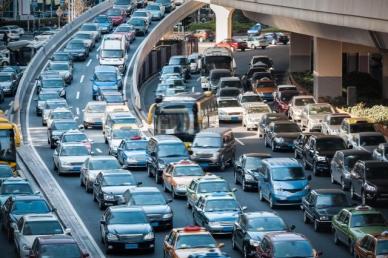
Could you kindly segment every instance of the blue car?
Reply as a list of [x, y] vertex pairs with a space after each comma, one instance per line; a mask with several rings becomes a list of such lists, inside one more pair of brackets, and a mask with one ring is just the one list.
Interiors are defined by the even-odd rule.
[[302, 198], [308, 194], [310, 189], [309, 182], [311, 180], [311, 176], [306, 176], [304, 169], [301, 164], [299, 164], [297, 160], [292, 158], [270, 158], [268, 159], [264, 159], [262, 163], [262, 168], [259, 173], [258, 181], [259, 193], [259, 199], [262, 201], [267, 200], [272, 208], [279, 205], [300, 205], [302, 201]]
[[262, 25], [259, 23], [256, 24], [250, 28], [248, 29], [247, 34], [250, 36], [256, 36], [260, 35], [260, 34], [262, 30]]
[[128, 168], [146, 167], [147, 154], [146, 152], [148, 140], [144, 139], [140, 137], [132, 137], [134, 138], [122, 140], [117, 150], [117, 157], [119, 162], [124, 166]]
[[105, 15], [99, 15], [94, 19], [94, 23], [97, 23], [102, 34], [103, 33], [109, 33], [111, 32], [113, 28], [113, 24], [111, 19], [109, 16]]
[[240, 215], [247, 207], [241, 207], [237, 201], [234, 196], [226, 193], [212, 193], [214, 194], [207, 195], [200, 197], [193, 208], [193, 220], [196, 225], [199, 225], [207, 229], [210, 233], [215, 234], [232, 234], [235, 222], [236, 222]]
[[91, 79], [92, 83], [92, 87], [93, 99], [96, 100], [98, 95], [99, 89], [103, 87], [104, 89], [113, 90], [121, 90], [122, 88], [122, 77], [119, 72], [117, 68], [113, 66], [101, 65], [95, 67], [94, 75]]

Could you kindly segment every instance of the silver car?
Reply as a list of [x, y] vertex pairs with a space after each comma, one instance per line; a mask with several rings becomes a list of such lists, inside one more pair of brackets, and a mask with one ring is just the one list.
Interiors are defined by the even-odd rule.
[[69, 84], [72, 82], [73, 78], [73, 70], [72, 66], [69, 62], [65, 61], [50, 61], [48, 66], [46, 70], [51, 71], [58, 72], [65, 82], [65, 83]]
[[54, 168], [58, 173], [60, 175], [64, 173], [80, 173], [82, 165], [85, 161], [90, 155], [90, 153], [85, 145], [81, 143], [63, 143], [59, 145], [53, 154]]
[[51, 111], [57, 108], [69, 108], [69, 107], [66, 100], [64, 99], [55, 99], [51, 100], [46, 100], [45, 103], [44, 107], [42, 109], [42, 125], [47, 125], [47, 120]]
[[37, 101], [36, 110], [36, 115], [41, 116], [45, 105], [47, 100], [49, 100], [58, 99], [59, 97], [57, 90], [47, 89], [43, 89], [45, 90], [41, 90], [41, 91], [37, 97], [33, 100]]
[[309, 104], [304, 107], [301, 116], [301, 127], [305, 129], [307, 132], [314, 131], [321, 131], [321, 127], [323, 119], [326, 115], [335, 113], [334, 109], [330, 104], [326, 103], [317, 103], [313, 104]]
[[136, 34], [137, 35], [141, 35], [145, 36], [148, 32], [149, 25], [146, 19], [139, 17], [133, 17], [127, 22], [128, 24], [133, 26], [135, 30]]
[[[161, 20], [164, 16], [164, 7], [162, 5], [155, 3], [151, 3], [147, 5], [146, 10], [152, 14], [152, 19], [155, 20]], [[163, 7], [163, 11], [162, 13], [162, 9]]]
[[151, 24], [153, 16], [153, 14], [149, 11], [145, 9], [139, 9], [132, 13], [131, 17], [138, 18], [143, 18], [147, 21], [148, 25]]
[[73, 114], [68, 108], [63, 108], [63, 107], [61, 108], [57, 108], [51, 111], [48, 116], [46, 122], [47, 126], [50, 127], [53, 120], [69, 119], [73, 119], [76, 120], [76, 119]]
[[84, 32], [88, 32], [92, 33], [93, 36], [96, 42], [98, 42], [101, 38], [101, 32], [97, 23], [84, 23], [79, 30], [79, 31]]
[[316, 101], [313, 96], [309, 95], [301, 95], [297, 96], [294, 96], [290, 102], [289, 105], [289, 109], [288, 114], [291, 119], [295, 122], [300, 122], [303, 109], [305, 105], [310, 104], [316, 103]]
[[94, 36], [91, 32], [77, 32], [73, 37], [73, 39], [82, 40], [86, 47], [87, 46], [91, 52], [95, 45], [95, 41]]
[[102, 122], [106, 108], [107, 103], [103, 101], [91, 101], [87, 103], [86, 107], [82, 110], [84, 115], [83, 116], [83, 124], [85, 129], [95, 126], [101, 127], [102, 126]]
[[112, 155], [117, 155], [117, 149], [123, 139], [130, 139], [133, 137], [142, 136], [142, 134], [139, 129], [134, 129], [131, 127], [121, 127], [117, 128], [112, 128], [111, 133], [107, 138], [108, 143], [109, 147], [109, 154]]
[[339, 134], [342, 121], [346, 118], [350, 118], [350, 115], [346, 114], [342, 114], [341, 113], [337, 114], [329, 114], [324, 117], [321, 130], [323, 134], [330, 135], [337, 135]]
[[116, 158], [112, 156], [92, 156], [88, 158], [87, 158], [81, 168], [80, 182], [81, 186], [85, 186], [86, 193], [87, 192], [91, 192], [93, 188], [93, 184], [98, 174], [102, 171], [119, 169], [122, 167], [121, 166]]

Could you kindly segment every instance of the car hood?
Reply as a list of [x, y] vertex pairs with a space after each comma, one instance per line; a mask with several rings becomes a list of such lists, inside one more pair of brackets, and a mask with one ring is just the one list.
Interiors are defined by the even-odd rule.
[[147, 205], [141, 206], [147, 215], [148, 214], [163, 214], [170, 213], [172, 212], [170, 206], [169, 207], [166, 203], [165, 205]]
[[222, 107], [218, 108], [220, 110], [218, 111], [223, 111], [227, 113], [233, 113], [238, 112], [243, 113], [243, 108], [241, 107]]
[[193, 180], [199, 178], [199, 176], [187, 176], [183, 177], [174, 177], [174, 179], [177, 185], [184, 185], [188, 186], [192, 181]]
[[178, 156], [176, 157], [167, 157], [159, 158], [159, 160], [162, 160], [166, 165], [173, 162], [177, 162], [185, 159], [189, 159], [189, 156]]
[[211, 250], [214, 252], [220, 253], [221, 255], [221, 251], [217, 248], [195, 248], [191, 249], [181, 249], [175, 250], [176, 257], [183, 258], [187, 258], [191, 255], [198, 254], [202, 254], [207, 253]]
[[85, 112], [84, 115], [84, 117], [93, 118], [98, 118], [102, 119], [104, 117], [104, 113], [89, 113]]
[[338, 214], [340, 210], [341, 210], [346, 207], [341, 207], [337, 206], [335, 207], [329, 207], [325, 208], [317, 209], [317, 213], [320, 215], [327, 216], [333, 216]]
[[71, 163], [76, 162], [83, 162], [90, 156], [62, 156], [58, 158], [61, 160], [59, 161], [64, 162], [73, 162]]
[[69, 130], [67, 130], [53, 130], [52, 133], [53, 136], [60, 136], [65, 132]]
[[280, 137], [290, 139], [296, 139], [300, 134], [300, 132], [294, 132], [292, 133], [275, 133], [274, 136], [276, 137]]
[[211, 154], [216, 153], [221, 149], [219, 148], [207, 148], [209, 147], [204, 148], [192, 147], [191, 149], [194, 155], [195, 154]]
[[147, 223], [145, 224], [122, 224], [108, 225], [107, 227], [109, 232], [120, 235], [125, 234], [146, 234], [152, 231], [151, 225]]
[[236, 211], [222, 211], [218, 212], [206, 212], [204, 213], [207, 218], [208, 218], [209, 222], [233, 222], [237, 221], [240, 212]]
[[247, 233], [251, 238], [252, 239], [257, 241], [261, 241], [261, 240], [264, 236], [265, 235], [269, 233], [275, 233], [286, 232], [284, 231], [263, 231], [259, 232], [255, 231], [247, 231]]
[[273, 181], [274, 188], [276, 189], [280, 188], [283, 189], [287, 189], [291, 190], [300, 189], [304, 188], [307, 184], [308, 186], [308, 181], [306, 180], [295, 180], [291, 181]]
[[258, 120], [265, 114], [263, 113], [252, 113], [250, 114], [246, 114], [245, 116], [250, 119]]
[[136, 187], [136, 185], [127, 185], [123, 186], [103, 186], [102, 188], [102, 192], [109, 194], [113, 194], [115, 195], [122, 194], [127, 190], [131, 188]]

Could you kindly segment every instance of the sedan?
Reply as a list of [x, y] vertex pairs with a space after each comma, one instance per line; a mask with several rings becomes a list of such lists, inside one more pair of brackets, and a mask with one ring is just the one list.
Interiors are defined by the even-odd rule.
[[118, 160], [123, 166], [127, 168], [131, 168], [146, 167], [147, 154], [146, 152], [148, 140], [136, 136], [129, 139], [123, 139], [117, 149], [117, 156]]
[[89, 49], [84, 43], [79, 41], [80, 40], [73, 40], [68, 43], [67, 44], [63, 51], [70, 54], [72, 56], [73, 60], [76, 60], [85, 61], [89, 55]]
[[266, 147], [271, 147], [272, 151], [277, 151], [281, 149], [290, 150], [294, 150], [294, 140], [300, 135], [301, 131], [299, 127], [295, 122], [287, 121], [276, 121], [270, 123], [264, 137], [264, 143]]
[[147, 5], [146, 10], [152, 14], [152, 19], [155, 20], [161, 20], [164, 16], [164, 12], [162, 12], [162, 5], [155, 3], [151, 3]]
[[136, 34], [137, 35], [141, 35], [145, 36], [148, 32], [149, 25], [145, 19], [139, 17], [135, 18], [136, 17], [132, 18], [127, 22], [128, 24], [133, 26], [135, 30]]
[[92, 50], [95, 46], [95, 42], [93, 34], [92, 34], [89, 32], [77, 32], [73, 37], [73, 39], [79, 41], [83, 42], [85, 46], [90, 50], [88, 51], [92, 51]]
[[126, 14], [125, 10], [124, 10], [120, 8], [115, 8], [108, 10], [106, 14], [108, 15], [107, 16], [111, 18], [113, 26], [116, 26], [122, 24], [126, 19]]
[[68, 84], [69, 84], [72, 82], [73, 78], [73, 69], [69, 62], [59, 61], [50, 61], [48, 66], [47, 69], [49, 71], [57, 72], [64, 81]]
[[16, 93], [19, 81], [18, 77], [12, 72], [0, 72], [0, 87], [2, 91], [3, 91], [5, 95], [9, 95], [13, 96]]
[[102, 120], [105, 112], [106, 106], [106, 102], [100, 101], [91, 101], [87, 103], [86, 107], [82, 110], [84, 114], [83, 117], [83, 124], [86, 130], [90, 127], [98, 126], [101, 127], [102, 125]]
[[64, 61], [69, 62], [73, 67], [73, 60], [72, 56], [68, 53], [60, 51], [56, 52], [52, 55], [52, 56], [50, 60], [53, 61]]
[[46, 125], [47, 124], [47, 120], [52, 110], [54, 110], [60, 108], [64, 108], [69, 109], [69, 107], [66, 100], [64, 99], [59, 99], [58, 98], [54, 99], [46, 100], [44, 105], [42, 108], [42, 125]]
[[43, 90], [41, 90], [39, 95], [33, 100], [35, 100], [37, 101], [36, 110], [36, 114], [37, 116], [41, 116], [47, 100], [51, 100], [58, 99], [59, 97], [57, 90], [47, 89]]
[[217, 47], [223, 47], [230, 48], [232, 51], [237, 50], [246, 51], [244, 50], [248, 48], [247, 42], [243, 41], [238, 41], [234, 39], [226, 39], [216, 44]]
[[139, 9], [135, 11], [131, 16], [133, 18], [141, 18], [145, 19], [148, 25], [150, 25], [152, 21], [153, 16], [152, 13], [147, 10], [143, 9]]
[[126, 24], [121, 24], [115, 29], [114, 34], [121, 34], [125, 35], [127, 42], [128, 42], [132, 43], [135, 39], [136, 36], [135, 29], [133, 26]]
[[112, 21], [110, 17], [106, 15], [99, 15], [94, 19], [94, 23], [97, 23], [100, 31], [103, 33], [110, 33], [113, 27]]
[[64, 173], [80, 173], [81, 167], [85, 160], [89, 157], [90, 153], [86, 147], [81, 143], [61, 143], [53, 153], [54, 169], [60, 175]]
[[38, 257], [39, 254], [43, 257], [59, 257], [66, 253], [70, 253], [72, 257], [80, 257], [85, 258], [91, 256], [86, 252], [81, 250], [81, 249], [77, 242], [71, 236], [65, 235], [55, 235], [51, 236], [40, 236], [36, 237], [32, 245], [29, 255], [29, 257]]
[[[52, 122], [55, 120], [67, 119], [71, 119], [75, 120], [75, 118], [73, 114], [70, 109], [64, 108], [56, 108], [50, 112], [47, 118], [46, 123], [47, 126], [50, 127]], [[41, 125], [46, 125], [44, 124], [43, 124]]]

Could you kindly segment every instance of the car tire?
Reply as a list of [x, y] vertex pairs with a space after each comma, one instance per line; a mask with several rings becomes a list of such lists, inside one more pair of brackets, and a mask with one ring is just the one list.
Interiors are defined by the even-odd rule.
[[98, 200], [97, 199], [99, 209], [102, 210], [104, 210], [106, 208], [102, 201]]
[[238, 173], [234, 172], [234, 182], [237, 186], [239, 184], [238, 177], [237, 179], [237, 174]]
[[190, 209], [193, 207], [191, 205], [187, 200], [186, 205], [186, 206], [189, 210]]
[[276, 206], [273, 201], [273, 199], [271, 195], [270, 194], [268, 199], [269, 203], [269, 207], [272, 209], [274, 209]]
[[253, 43], [250, 48], [256, 50], [256, 47]]
[[233, 250], [237, 250], [238, 249], [236, 243], [235, 242], [235, 238], [233, 232], [232, 235], [232, 246]]
[[246, 258], [250, 258], [251, 257], [248, 252], [246, 245], [244, 243], [242, 253], [243, 253], [243, 257]]
[[304, 211], [303, 214], [303, 220], [304, 224], [309, 224], [310, 223], [310, 219], [309, 219], [306, 211]]
[[54, 142], [52, 140], [50, 143], [50, 147], [51, 149], [55, 149], [55, 147], [56, 147]]
[[271, 149], [273, 152], [277, 152], [276, 143], [273, 141], [271, 144]]
[[92, 194], [93, 194], [93, 201], [96, 202], [97, 202], [97, 199], [95, 195], [95, 194], [94, 190]]
[[83, 121], [84, 128], [87, 129], [89, 128], [88, 123], [84, 122]]
[[349, 244], [348, 249], [349, 247], [349, 252], [352, 256], [354, 253], [354, 242], [353, 241], [349, 239]]
[[80, 176], [80, 186], [83, 187], [85, 186], [82, 174]]
[[259, 193], [259, 200], [263, 202], [264, 201], [265, 201], [264, 195], [263, 194], [260, 188], [258, 189]]
[[340, 243], [337, 233], [337, 232], [334, 228], [333, 240], [335, 245], [339, 245]]
[[314, 230], [315, 232], [319, 232], [321, 228], [318, 220], [314, 220]]
[[245, 192], [249, 191], [248, 190], [248, 188], [246, 184], [245, 178], [242, 178], [242, 184], [241, 182], [242, 188], [242, 190]]
[[220, 171], [223, 171], [221, 172], [225, 171], [226, 165], [224, 160], [223, 159], [222, 157], [221, 159], [221, 163], [219, 167]]

